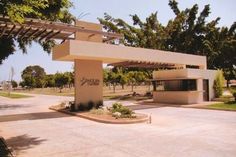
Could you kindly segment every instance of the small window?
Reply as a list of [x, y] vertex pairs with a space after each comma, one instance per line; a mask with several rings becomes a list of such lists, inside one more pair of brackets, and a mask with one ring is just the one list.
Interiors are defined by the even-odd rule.
[[197, 81], [194, 79], [187, 79], [185, 80], [172, 80], [158, 81], [157, 80], [155, 89], [158, 91], [196, 91], [197, 89]]

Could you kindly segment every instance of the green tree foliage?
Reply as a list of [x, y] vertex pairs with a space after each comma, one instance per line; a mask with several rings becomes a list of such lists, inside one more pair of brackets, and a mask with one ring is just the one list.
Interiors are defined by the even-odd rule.
[[109, 75], [110, 69], [106, 68], [107, 69], [103, 69], [103, 83], [107, 86], [109, 86]]
[[45, 76], [44, 81], [45, 85], [44, 83], [44, 87], [55, 87], [55, 80], [54, 75], [50, 74], [49, 74]]
[[108, 73], [108, 78], [110, 85], [111, 83], [113, 87], [113, 91], [115, 94], [116, 87], [119, 83], [120, 78], [119, 80], [119, 74], [117, 72], [111, 71]]
[[11, 83], [11, 84], [13, 88], [17, 88], [18, 87], [18, 83], [16, 81], [12, 80]]
[[68, 81], [69, 88], [70, 86], [71, 88], [74, 84], [74, 73], [72, 72], [65, 72], [64, 75], [66, 75], [66, 78], [67, 76], [69, 80]]
[[[70, 14], [68, 9], [72, 6], [72, 3], [68, 0], [1, 0], [0, 3], [0, 15], [4, 16], [8, 16], [12, 22], [20, 23], [20, 24], [24, 22], [25, 18], [35, 18], [44, 20], [55, 21], [60, 21], [66, 23], [70, 23], [73, 21], [74, 17]], [[31, 45], [33, 41], [32, 39], [25, 39], [27, 38], [22, 39], [17, 37], [11, 37], [7, 38], [6, 36], [2, 36], [0, 39], [0, 63], [10, 55], [14, 53], [16, 47], [15, 43], [18, 43], [18, 47], [25, 53], [26, 53], [26, 47], [27, 45]], [[50, 52], [51, 47], [54, 45], [54, 41], [50, 40], [46, 42], [41, 42], [36, 39], [34, 41], [38, 43], [43, 47], [45, 51]]]
[[118, 85], [121, 85], [123, 90], [125, 85], [131, 85], [132, 91], [133, 91], [135, 85], [138, 85], [142, 83], [146, 80], [149, 79], [149, 73], [142, 71], [136, 71], [128, 69], [120, 68], [114, 68], [112, 69], [104, 69], [103, 72], [103, 80], [104, 84], [108, 86], [111, 84], [113, 88], [113, 92], [115, 93], [117, 84]]
[[236, 22], [233, 23], [231, 27], [216, 27], [220, 19], [219, 17], [214, 20], [208, 22], [207, 18], [210, 13], [210, 5], [206, 5], [200, 12], [197, 3], [191, 7], [181, 11], [178, 7], [178, 2], [174, 0], [170, 0], [169, 5], [175, 14], [174, 18], [170, 20], [166, 26], [162, 25], [158, 20], [157, 12], [152, 14], [143, 21], [136, 15], [131, 15], [133, 23], [132, 26], [120, 18], [116, 19], [105, 13], [104, 18], [99, 18], [100, 23], [104, 25], [104, 29], [109, 32], [124, 33], [124, 38], [121, 42], [125, 45], [129, 46], [147, 48], [157, 49], [184, 53], [207, 56], [208, 67], [212, 69], [222, 69], [227, 80], [236, 78]]
[[213, 86], [215, 93], [215, 95], [218, 99], [218, 97], [222, 96], [224, 84], [224, 79], [223, 72], [220, 70], [218, 70], [216, 76], [215, 80], [214, 81], [214, 86]]
[[127, 75], [129, 84], [131, 85], [131, 90], [133, 93], [134, 89], [133, 91], [134, 87], [134, 86], [136, 82], [135, 75], [136, 77], [136, 72], [134, 71], [129, 71]]
[[43, 87], [44, 79], [44, 78], [46, 74], [43, 68], [37, 65], [33, 66], [29, 66], [24, 69], [21, 75], [23, 81], [24, 86], [26, 86], [30, 88], [39, 88]]
[[138, 85], [144, 82], [147, 78], [144, 73], [145, 72], [139, 71], [129, 71], [127, 74], [128, 81], [131, 86], [131, 90], [133, 93], [134, 89], [133, 91], [135, 85]]
[[25, 86], [24, 80], [23, 82], [22, 80], [19, 84], [20, 86], [24, 88]]
[[69, 83], [69, 78], [70, 80], [69, 76], [63, 73], [56, 73], [54, 77], [55, 81], [56, 88], [57, 86], [60, 90], [60, 94], [62, 91], [63, 87]]

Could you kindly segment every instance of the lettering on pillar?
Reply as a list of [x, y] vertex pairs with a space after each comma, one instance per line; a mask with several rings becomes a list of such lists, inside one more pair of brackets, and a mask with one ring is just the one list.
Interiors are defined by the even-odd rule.
[[100, 80], [98, 79], [92, 79], [88, 78], [90, 79], [83, 77], [80, 81], [80, 85], [83, 86], [87, 85], [88, 86], [98, 86], [100, 82]]

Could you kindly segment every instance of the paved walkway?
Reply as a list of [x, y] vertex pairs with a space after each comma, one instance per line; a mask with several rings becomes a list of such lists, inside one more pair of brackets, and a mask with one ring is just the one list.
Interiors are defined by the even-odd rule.
[[[0, 97], [0, 136], [3, 136], [6, 140], [16, 151], [18, 157], [112, 157], [192, 157], [235, 157], [236, 151], [236, 112], [206, 110], [186, 108], [170, 107], [161, 107], [150, 105], [145, 107], [135, 104], [130, 103], [127, 105], [133, 105], [138, 112], [144, 113], [152, 115], [152, 124], [137, 124], [121, 125], [103, 124], [47, 110], [49, 106], [64, 101], [72, 100], [68, 97], [64, 97], [36, 95], [32, 98], [12, 100], [6, 98]], [[106, 104], [107, 105], [113, 102], [107, 101]]]

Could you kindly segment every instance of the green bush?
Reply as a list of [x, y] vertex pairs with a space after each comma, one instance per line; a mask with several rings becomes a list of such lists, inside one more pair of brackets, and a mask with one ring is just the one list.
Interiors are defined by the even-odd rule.
[[106, 113], [103, 109], [100, 109], [102, 108], [97, 109], [94, 108], [90, 110], [90, 113], [98, 115], [102, 115]]
[[120, 103], [114, 103], [110, 109], [111, 112], [113, 113], [117, 112], [121, 113], [121, 117], [124, 118], [130, 118], [133, 116], [131, 115], [135, 113], [130, 109], [124, 106]]
[[236, 103], [236, 92], [233, 93], [233, 95]]
[[99, 101], [96, 103], [92, 102], [94, 101], [90, 101], [87, 103], [80, 103], [76, 111], [75, 103], [76, 102], [72, 101], [70, 102], [69, 103], [70, 108], [69, 106], [71, 112], [80, 111], [88, 111], [92, 109], [98, 109], [102, 107], [103, 105], [103, 101]]
[[75, 106], [75, 102], [74, 101], [70, 101], [69, 103], [70, 107], [70, 111], [72, 112], [76, 111]]
[[98, 101], [95, 107], [97, 109], [102, 107], [103, 105], [103, 101]]
[[90, 109], [95, 108], [95, 103], [93, 101], [89, 101], [87, 105], [87, 109], [85, 110], [92, 110]]
[[87, 109], [87, 104], [85, 103], [80, 103], [78, 107], [78, 111], [86, 111]]
[[224, 73], [220, 70], [218, 70], [214, 81], [214, 86], [213, 86], [215, 93], [215, 97], [218, 98], [222, 95], [223, 91], [224, 81], [225, 80], [223, 74]]

